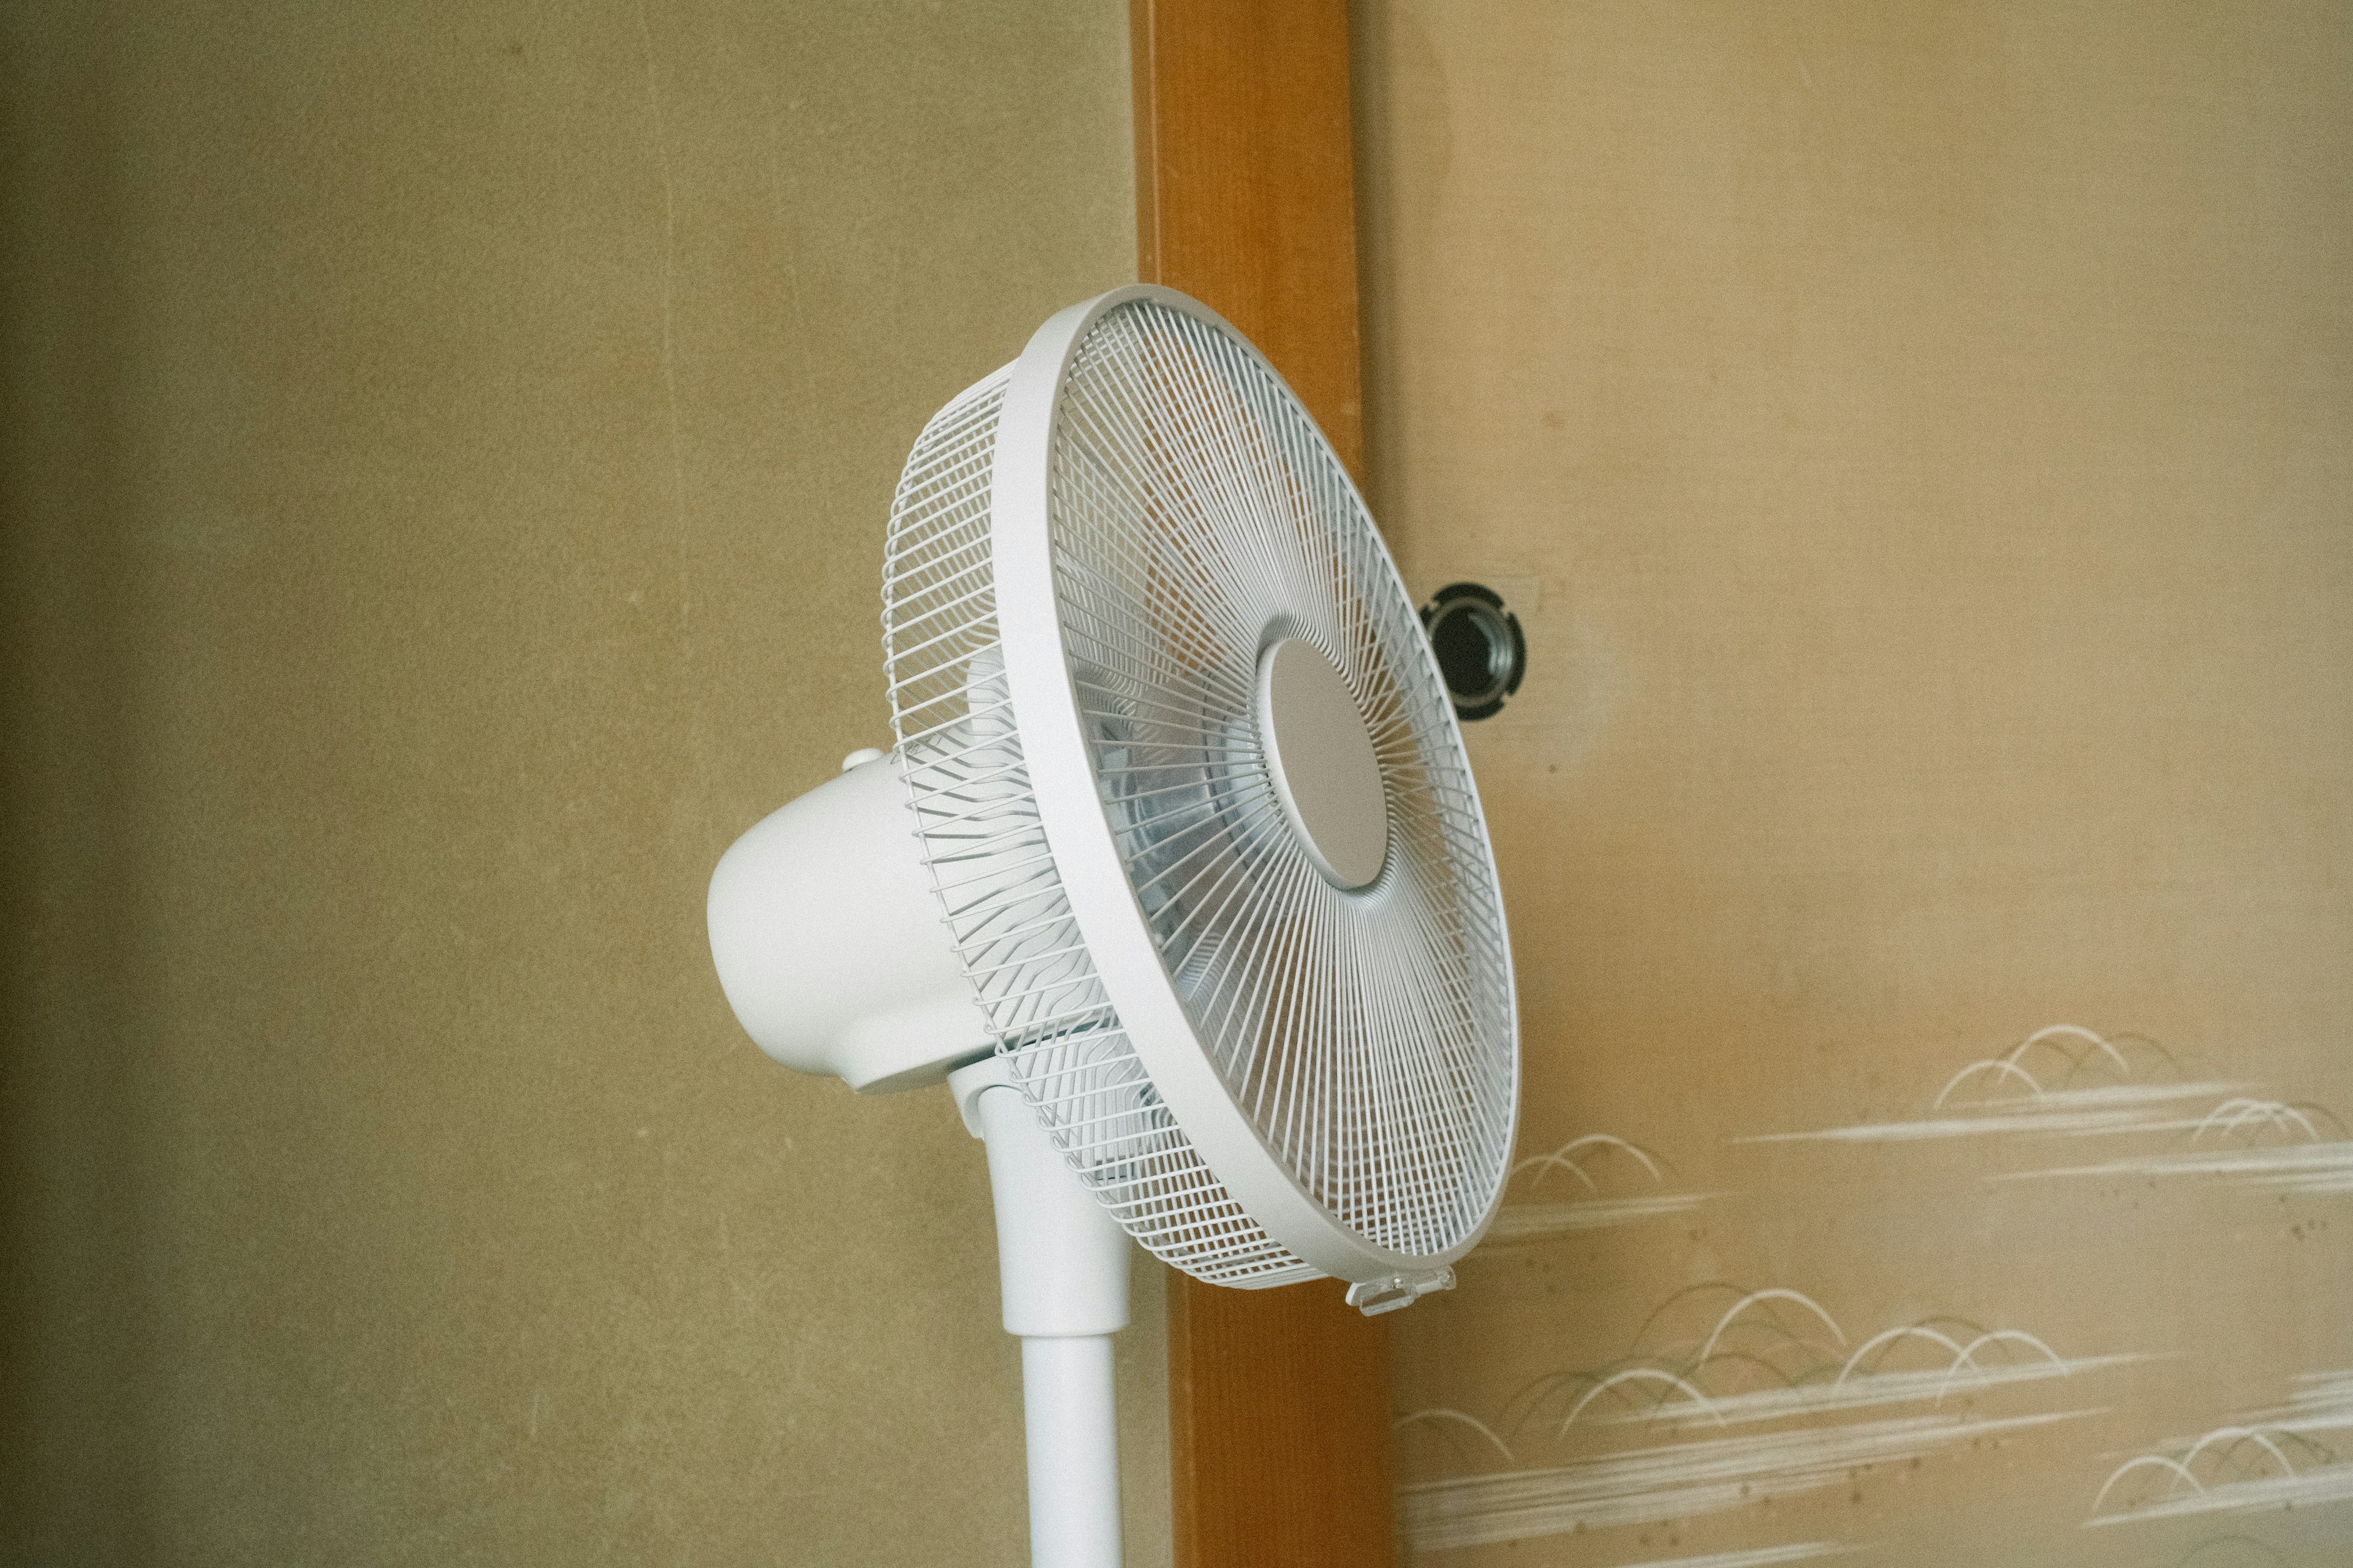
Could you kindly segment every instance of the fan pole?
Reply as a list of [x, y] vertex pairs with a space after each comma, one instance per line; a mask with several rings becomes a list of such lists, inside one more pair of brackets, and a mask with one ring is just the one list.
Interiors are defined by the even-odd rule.
[[1112, 1334], [1128, 1322], [1129, 1239], [1057, 1152], [998, 1058], [991, 1057], [955, 1070], [948, 1082], [968, 1130], [986, 1142], [998, 1243], [1004, 1325], [1021, 1339], [1032, 1568], [1120, 1568], [1121, 1536]]

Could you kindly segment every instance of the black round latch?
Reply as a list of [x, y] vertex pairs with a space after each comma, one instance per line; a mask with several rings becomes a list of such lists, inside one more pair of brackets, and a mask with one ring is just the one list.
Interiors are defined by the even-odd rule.
[[1440, 589], [1420, 611], [1420, 616], [1460, 721], [1472, 721], [1492, 717], [1519, 688], [1526, 668], [1526, 644], [1519, 621], [1497, 594], [1482, 584], [1461, 581]]

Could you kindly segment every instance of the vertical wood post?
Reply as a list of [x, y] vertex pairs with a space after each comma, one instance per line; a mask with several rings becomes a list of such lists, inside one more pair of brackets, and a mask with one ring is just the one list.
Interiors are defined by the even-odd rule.
[[[1351, 469], [1361, 476], [1362, 434], [1347, 14], [1345, 0], [1133, 0], [1139, 277], [1198, 297], [1256, 342], [1303, 398]], [[1386, 1328], [1348, 1308], [1329, 1280], [1261, 1292], [1216, 1288], [1172, 1276], [1168, 1311], [1176, 1562], [1179, 1568], [1383, 1568], [1394, 1562]]]

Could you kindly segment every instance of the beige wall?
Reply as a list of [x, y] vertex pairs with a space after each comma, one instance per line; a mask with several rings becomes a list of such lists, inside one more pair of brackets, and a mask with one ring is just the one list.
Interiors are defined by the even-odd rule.
[[[1464, 1265], [1461, 1290], [1399, 1317], [1395, 1342], [1407, 1531], [1430, 1562], [1602, 1564], [1872, 1546], [1858, 1561], [1934, 1563], [2346, 1563], [2353, 1509], [2352, 1403], [2317, 1380], [2353, 1362], [2353, 12], [2340, 5], [1623, 5], [1371, 0], [1356, 18], [1371, 496], [1418, 588], [1480, 576], [1516, 601], [1534, 645], [1525, 693], [1470, 737], [1514, 919], [1528, 1062], [1523, 1154], [1607, 1132], [1663, 1158], [1659, 1180], [1606, 1144], [1515, 1182], [1504, 1239]], [[2306, 1506], [2084, 1525], [2112, 1471], [2232, 1423], [2261, 1426], [2301, 1476]], [[2033, 1332], [2072, 1369], [1995, 1384], [1963, 1367], [1940, 1404], [1889, 1382], [1842, 1411], [1808, 1403], [1868, 1334], [1921, 1322], [1947, 1336]], [[2055, 1023], [2111, 1036], [2127, 1070], [2073, 1035], [2022, 1058], [2052, 1099], [1988, 1068], [1959, 1089], [1989, 1133], [1926, 1125], [1949, 1077]], [[2261, 1445], [2223, 1443], [2192, 1467], [2216, 1495], [2279, 1472]], [[2200, 1495], [2153, 1464], [2126, 1476], [2102, 1511]], [[1726, 1402], [1729, 1425], [1674, 1419], [1667, 1372]], [[1859, 1370], [1936, 1372], [1955, 1357], [1921, 1334]], [[2195, 1125], [2232, 1097], [2311, 1103], [2297, 1117]], [[1708, 1333], [1747, 1289], [1800, 1290], [1752, 1306], [1700, 1365]], [[2031, 1372], [2041, 1352], [2003, 1339], [1978, 1355]], [[1566, 1429], [1562, 1421], [1604, 1375], [1639, 1367]]]
[[[1006, 1563], [1024, 1558], [1016, 1348], [998, 1330], [984, 1169], [939, 1091], [866, 1102], [759, 1058], [726, 1014], [701, 934], [704, 879], [733, 834], [886, 732], [876, 621], [880, 546], [897, 466], [930, 410], [1011, 354], [1050, 310], [1134, 276], [1124, 15], [1090, 5], [502, 4], [18, 8], [7, 22], [6, 308], [6, 1442], [0, 1560], [32, 1563]], [[1145, 1274], [1124, 1364], [1139, 1560], [1166, 1556], [1166, 1436], [1156, 1276]]]

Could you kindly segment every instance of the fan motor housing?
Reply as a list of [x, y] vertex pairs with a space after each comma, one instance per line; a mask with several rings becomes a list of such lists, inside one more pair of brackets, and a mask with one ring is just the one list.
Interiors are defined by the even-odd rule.
[[903, 789], [889, 759], [874, 752], [757, 823], [731, 846], [712, 875], [707, 905], [710, 942], [723, 992], [744, 1030], [768, 1056], [798, 1070], [839, 1077], [860, 1092], [885, 1092], [939, 1081], [952, 1066], [988, 1053], [994, 1045], [944, 930]]
[[1372, 742], [1356, 702], [1331, 660], [1305, 638], [1284, 637], [1272, 644], [1261, 658], [1257, 694], [1258, 717], [1271, 774], [1288, 825], [1313, 864], [1333, 885], [1351, 890], [1375, 881], [1387, 858], [1388, 826], [1387, 799]]

